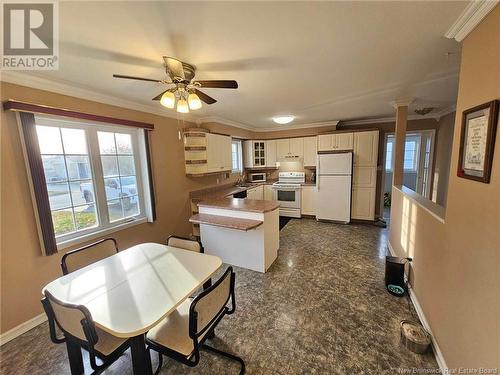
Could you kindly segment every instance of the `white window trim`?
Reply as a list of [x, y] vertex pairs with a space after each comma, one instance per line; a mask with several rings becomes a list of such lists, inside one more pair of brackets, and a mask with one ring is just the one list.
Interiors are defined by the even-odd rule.
[[[384, 160], [387, 156], [387, 148], [388, 140], [392, 138], [392, 143], [393, 145], [391, 155], [392, 160], [391, 161], [391, 169], [385, 169], [386, 164], [384, 164], [385, 172], [388, 173], [393, 173], [394, 157], [394, 143], [395, 145], [394, 133], [387, 133], [386, 136], [386, 140], [384, 146]], [[420, 140], [415, 143], [417, 143], [414, 155], [414, 162], [413, 160], [414, 168], [408, 169], [404, 167], [404, 172], [409, 173], [417, 173], [419, 166], [418, 160], [419, 162], [420, 148]], [[417, 135], [414, 133], [410, 133], [406, 135], [408, 136]], [[403, 168], [404, 166], [404, 153], [403, 155]], [[385, 163], [387, 162], [385, 159]], [[405, 141], [406, 143], [406, 138]]]
[[[238, 167], [238, 169], [232, 169], [232, 173], [238, 174], [242, 174], [243, 172], [243, 164], [242, 145], [243, 141], [240, 139], [236, 138], [232, 138], [231, 140], [231, 144], [233, 144], [233, 142], [237, 142]], [[232, 147], [231, 149], [231, 157], [232, 155]]]
[[[61, 250], [105, 235], [148, 222], [152, 222], [152, 210], [147, 161], [147, 152], [144, 137], [148, 135], [141, 129], [118, 125], [97, 123], [75, 119], [68, 120], [45, 115], [35, 115], [36, 125], [73, 128], [82, 128], [86, 130], [88, 151], [95, 191], [95, 198], [96, 211], [99, 224], [98, 228], [91, 228], [56, 237], [57, 249]], [[136, 178], [140, 207], [140, 215], [129, 217], [110, 223], [108, 216], [105, 194], [103, 177], [97, 138], [97, 131], [119, 132], [131, 134], [136, 173]]]

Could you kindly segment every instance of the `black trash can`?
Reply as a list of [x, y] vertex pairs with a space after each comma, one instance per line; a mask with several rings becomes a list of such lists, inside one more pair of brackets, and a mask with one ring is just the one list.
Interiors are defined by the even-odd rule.
[[406, 285], [404, 281], [404, 274], [405, 264], [411, 259], [407, 258], [402, 258], [390, 256], [386, 256], [385, 280], [385, 284], [387, 289], [390, 294], [400, 297], [404, 296], [407, 291]]

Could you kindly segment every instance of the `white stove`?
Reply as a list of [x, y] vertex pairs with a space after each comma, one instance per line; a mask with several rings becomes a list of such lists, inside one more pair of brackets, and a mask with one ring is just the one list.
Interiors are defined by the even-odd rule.
[[273, 184], [273, 189], [274, 199], [280, 203], [280, 216], [283, 216], [299, 218], [301, 217], [301, 184], [305, 182], [305, 172], [279, 172], [279, 181]]

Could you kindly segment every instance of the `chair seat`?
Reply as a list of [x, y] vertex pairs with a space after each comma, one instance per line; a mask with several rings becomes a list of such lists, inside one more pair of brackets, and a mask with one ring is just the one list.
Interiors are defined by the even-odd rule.
[[99, 328], [96, 327], [98, 337], [98, 341], [94, 348], [98, 353], [104, 356], [108, 356], [112, 353], [119, 347], [127, 341], [127, 338], [119, 338], [108, 333]]
[[[150, 330], [147, 334], [147, 339], [153, 342], [183, 355], [188, 359], [194, 351], [194, 345], [193, 340], [189, 335], [189, 311], [192, 300], [189, 298], [180, 305], [176, 310]], [[207, 329], [199, 339], [200, 343], [210, 330], [211, 329]]]

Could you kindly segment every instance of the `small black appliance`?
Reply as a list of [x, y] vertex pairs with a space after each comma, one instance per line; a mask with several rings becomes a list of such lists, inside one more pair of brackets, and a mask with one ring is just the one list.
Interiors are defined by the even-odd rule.
[[404, 280], [404, 271], [406, 263], [412, 260], [411, 258], [402, 258], [390, 256], [386, 256], [385, 280], [385, 284], [387, 289], [390, 294], [400, 297], [404, 296], [407, 291], [407, 287]]

